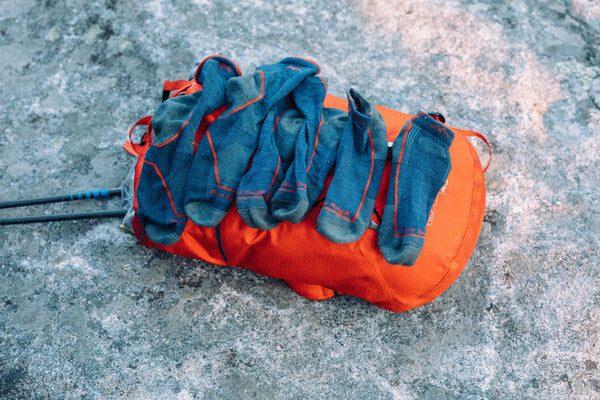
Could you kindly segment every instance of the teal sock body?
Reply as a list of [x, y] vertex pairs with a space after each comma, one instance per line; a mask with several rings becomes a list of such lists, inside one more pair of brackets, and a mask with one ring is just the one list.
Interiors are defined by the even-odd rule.
[[208, 227], [214, 227], [225, 217], [236, 195], [238, 186], [251, 158], [257, 147], [261, 125], [271, 108], [294, 90], [306, 77], [319, 73], [320, 67], [311, 61], [298, 58], [287, 58], [278, 63], [259, 67], [253, 74], [230, 79], [227, 86], [227, 110], [212, 123], [201, 141], [195, 154], [187, 180], [185, 198], [185, 210], [189, 218], [197, 225]]
[[323, 190], [326, 178], [334, 163], [337, 149], [347, 114], [340, 110], [332, 109], [323, 109], [322, 105], [326, 92], [326, 84], [318, 77], [308, 77], [297, 89], [293, 94], [296, 106], [305, 119], [297, 139], [295, 151], [295, 159], [288, 169], [284, 180], [273, 197], [272, 203], [273, 215], [277, 219], [294, 223], [298, 223], [302, 221]]
[[197, 68], [194, 80], [203, 86], [202, 90], [191, 94], [170, 98], [163, 102], [152, 118], [152, 127], [156, 135], [145, 156], [137, 193], [139, 219], [143, 224], [148, 237], [157, 244], [172, 245], [178, 241], [187, 223], [187, 217], [184, 211], [184, 203], [186, 180], [193, 156], [193, 143], [197, 129], [205, 116], [226, 105], [226, 87], [229, 79], [240, 74], [235, 63], [221, 56], [213, 56], [204, 60]]
[[261, 128], [258, 147], [249, 169], [242, 178], [237, 191], [236, 203], [239, 214], [248, 226], [256, 229], [271, 230], [282, 222], [272, 217], [271, 200], [272, 196], [279, 187], [285, 177], [286, 172], [294, 157], [294, 149], [298, 134], [304, 119], [290, 104], [288, 100], [282, 100], [270, 111]]
[[446, 180], [451, 167], [449, 149], [455, 134], [451, 130], [424, 113], [419, 113], [408, 121], [394, 142], [392, 150], [392, 166], [389, 186], [384, 213], [378, 232], [379, 249], [388, 263], [412, 266], [420, 255], [424, 242], [427, 222], [431, 208], [435, 199]]
[[329, 186], [325, 200], [317, 221], [317, 229], [319, 233], [335, 243], [350, 243], [358, 240], [369, 226], [381, 180], [387, 155], [387, 133], [385, 124], [379, 112], [373, 107], [355, 90], [351, 89], [348, 94], [349, 108], [349, 117], [344, 128], [337, 154], [334, 176]]

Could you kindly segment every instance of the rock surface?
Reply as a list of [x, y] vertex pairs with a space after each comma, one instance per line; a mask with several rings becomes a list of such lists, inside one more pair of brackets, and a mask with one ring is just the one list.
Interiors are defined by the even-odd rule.
[[[158, 107], [162, 80], [186, 78], [193, 60], [220, 53], [236, 60], [244, 71], [294, 54], [318, 61], [329, 80], [329, 93], [342, 95], [352, 86], [373, 102], [410, 113], [422, 109], [442, 111], [453, 126], [480, 131], [493, 143], [494, 159], [487, 173], [487, 210], [481, 236], [471, 260], [455, 284], [433, 302], [403, 314], [394, 314], [344, 295], [321, 303], [302, 299], [280, 281], [233, 268], [223, 268], [138, 246], [131, 237], [121, 233], [115, 220], [73, 222], [0, 227], [0, 398], [62, 399], [79, 398], [175, 399], [304, 398], [461, 399], [600, 399], [600, 49], [600, 4], [594, 0], [550, 1], [513, 0], [504, 2], [351, 0], [331, 2], [200, 0], [166, 1], [0, 0], [0, 201], [121, 184], [133, 159], [120, 149], [130, 124]], [[84, 211], [98, 204], [76, 203], [0, 211], [0, 218], [28, 212]], [[118, 199], [101, 203], [105, 209], [119, 207]], [[485, 163], [487, 150], [475, 143]]]

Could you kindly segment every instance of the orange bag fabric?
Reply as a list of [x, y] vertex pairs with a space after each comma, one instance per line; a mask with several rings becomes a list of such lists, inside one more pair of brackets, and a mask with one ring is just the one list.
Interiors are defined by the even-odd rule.
[[[143, 227], [137, 218], [133, 219], [134, 232], [142, 245], [162, 249], [178, 255], [201, 259], [214, 264], [236, 266], [268, 276], [282, 279], [301, 296], [314, 300], [325, 300], [337, 294], [346, 294], [362, 298], [373, 304], [394, 312], [403, 312], [433, 300], [452, 284], [462, 271], [474, 249], [481, 229], [485, 208], [485, 192], [484, 173], [477, 154], [466, 136], [482, 137], [479, 133], [450, 128], [456, 133], [450, 151], [452, 167], [445, 185], [434, 202], [427, 227], [424, 247], [415, 265], [410, 267], [387, 264], [377, 246], [377, 231], [369, 228], [358, 241], [348, 244], [334, 244], [316, 232], [316, 222], [321, 206], [315, 206], [300, 224], [283, 223], [273, 230], [258, 230], [248, 227], [240, 217], [234, 204], [218, 228], [199, 227], [189, 219], [179, 242], [165, 247], [152, 242], [143, 233]], [[383, 117], [387, 127], [388, 141], [392, 142], [411, 116], [385, 107], [376, 106]], [[387, 194], [391, 164], [387, 161], [375, 208], [382, 216]], [[323, 106], [347, 110], [347, 101], [328, 94]], [[186, 94], [199, 89], [180, 84]], [[143, 151], [139, 151], [138, 171], [142, 164]], [[149, 141], [151, 134], [149, 128], [145, 140]], [[139, 178], [138, 172], [135, 179], [136, 189]], [[167, 90], [177, 89], [172, 83]], [[327, 190], [331, 175], [323, 192]], [[378, 221], [374, 214], [373, 221]]]

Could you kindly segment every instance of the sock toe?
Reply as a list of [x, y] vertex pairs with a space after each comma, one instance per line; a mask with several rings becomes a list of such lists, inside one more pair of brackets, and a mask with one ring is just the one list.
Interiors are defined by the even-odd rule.
[[389, 264], [398, 265], [409, 266], [413, 266], [417, 260], [420, 254], [422, 249], [422, 245], [415, 244], [411, 243], [404, 243], [399, 249], [395, 247], [381, 246], [380, 249], [382, 254], [384, 258]]
[[301, 199], [297, 201], [288, 201], [279, 199], [276, 202], [274, 198], [273, 203], [273, 217], [281, 221], [287, 221], [296, 224], [302, 221], [308, 210], [308, 201], [304, 199]]
[[356, 226], [351, 222], [346, 223], [338, 218], [332, 218], [325, 214], [324, 215], [320, 214], [317, 223], [317, 232], [332, 242], [338, 244], [345, 244], [355, 242], [362, 236], [362, 232], [356, 232]]
[[179, 240], [181, 235], [177, 231], [173, 225], [162, 225], [147, 223], [144, 227], [146, 233], [149, 239], [157, 244], [166, 246], [175, 244]]
[[250, 213], [250, 209], [248, 208], [243, 208], [238, 205], [238, 213], [247, 226], [248, 226], [254, 229], [259, 229], [255, 224], [253, 219]]
[[269, 230], [273, 229], [279, 225], [281, 221], [274, 219], [270, 214], [267, 209], [266, 204], [265, 206], [257, 207], [250, 208], [246, 210], [247, 216], [252, 224], [253, 225], [248, 224], [249, 221], [244, 220], [248, 225], [256, 229]]
[[397, 262], [402, 265], [407, 266], [413, 266], [417, 260], [422, 250], [422, 246], [414, 244], [406, 244], [402, 246], [402, 247], [397, 257]]
[[185, 211], [189, 218], [197, 225], [205, 227], [214, 227], [218, 225], [227, 213], [211, 206], [205, 202], [201, 201], [195, 201], [185, 204]]

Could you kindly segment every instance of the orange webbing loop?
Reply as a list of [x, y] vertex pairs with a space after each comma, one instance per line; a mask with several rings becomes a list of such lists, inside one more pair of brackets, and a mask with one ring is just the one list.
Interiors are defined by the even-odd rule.
[[[129, 143], [131, 143], [131, 147], [137, 155], [145, 154], [150, 141], [150, 136], [151, 122], [152, 116], [146, 116], [138, 121], [130, 128], [129, 135]], [[144, 134], [140, 143], [135, 143], [132, 138], [132, 135], [134, 128], [141, 125], [147, 125], [147, 130], [145, 134]]]
[[[163, 89], [162, 102], [166, 101], [167, 99], [175, 97], [181, 94], [190, 94], [202, 89], [202, 85], [198, 83], [193, 80], [187, 81], [189, 80], [169, 81], [168, 80], [164, 82]], [[172, 93], [170, 92], [175, 91]]]
[[[163, 89], [162, 100], [164, 103], [168, 98], [177, 96], [182, 93], [186, 92], [195, 82], [188, 80], [184, 80], [172, 81], [166, 80], [163, 85]], [[171, 91], [175, 90], [175, 91], [171, 96]]]
[[190, 83], [190, 84], [184, 87], [177, 90], [171, 95], [168, 97], [175, 97], [182, 93], [186, 92], [192, 85], [192, 83]]
[[163, 90], [167, 91], [178, 90], [188, 86], [191, 85], [192, 81], [188, 80], [182, 80], [172, 81], [166, 80], [163, 86]]
[[123, 149], [132, 155], [136, 157], [138, 156], [137, 152], [133, 149], [132, 143], [130, 141], [126, 141], [124, 145], [122, 147]]
[[464, 131], [466, 137], [472, 136], [477, 137], [484, 141], [488, 148], [489, 152], [489, 159], [486, 165], [483, 169], [483, 173], [485, 174], [491, 162], [492, 156], [492, 151], [491, 146], [489, 142], [486, 137], [479, 133], [474, 131]]

